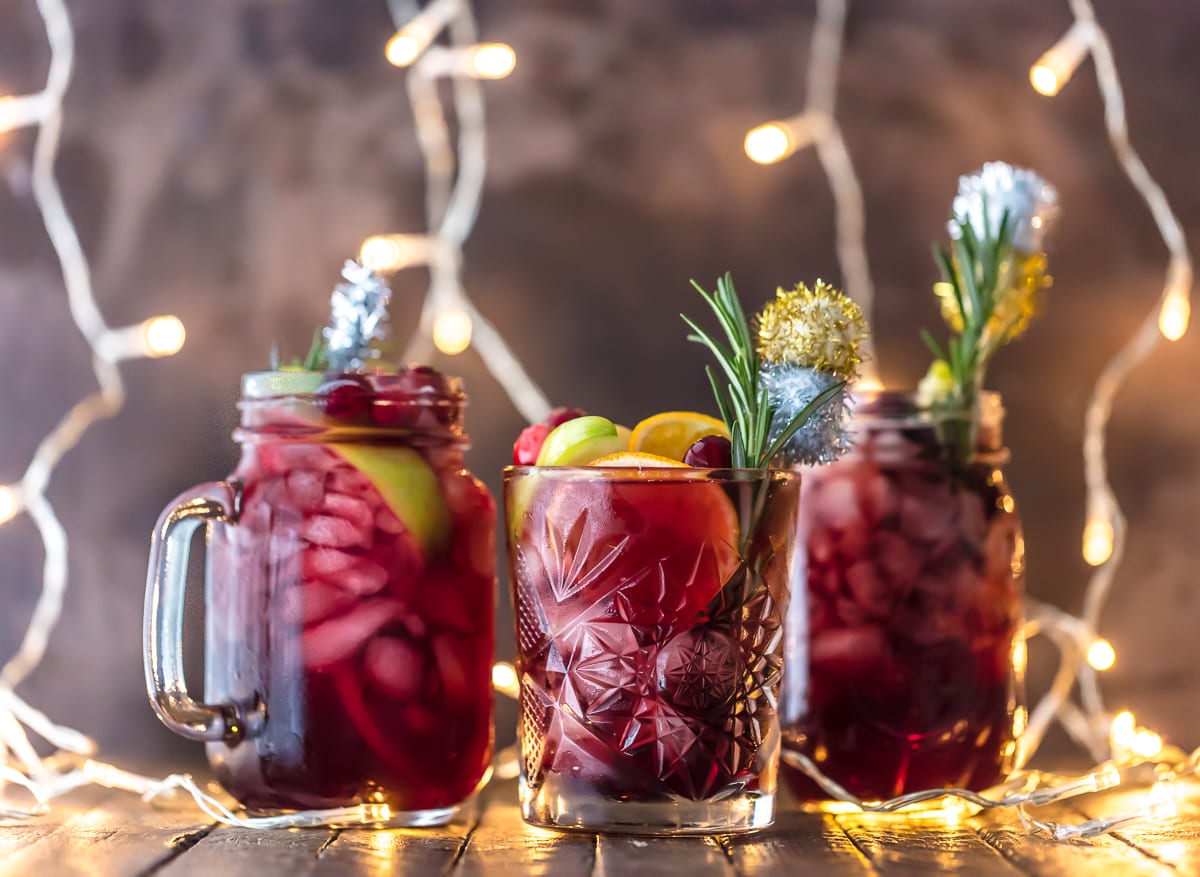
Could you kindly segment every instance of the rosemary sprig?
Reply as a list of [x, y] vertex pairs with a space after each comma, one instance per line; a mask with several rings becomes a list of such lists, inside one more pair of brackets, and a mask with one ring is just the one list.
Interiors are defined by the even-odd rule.
[[845, 382], [836, 384], [819, 394], [791, 419], [773, 442], [768, 439], [776, 408], [769, 403], [767, 391], [760, 381], [760, 360], [750, 327], [734, 288], [731, 275], [727, 273], [718, 280], [715, 293], [709, 293], [693, 280], [692, 284], [715, 314], [727, 341], [720, 342], [685, 314], [680, 316], [693, 332], [687, 340], [702, 344], [713, 353], [723, 377], [710, 366], [706, 366], [706, 373], [713, 390], [719, 412], [731, 435], [732, 463], [735, 468], [765, 468], [795, 434], [824, 405], [842, 391]]

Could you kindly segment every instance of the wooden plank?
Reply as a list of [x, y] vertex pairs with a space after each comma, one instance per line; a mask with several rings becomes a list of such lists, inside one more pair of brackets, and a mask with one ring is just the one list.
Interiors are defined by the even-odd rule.
[[222, 877], [253, 877], [268, 874], [309, 875], [316, 868], [321, 850], [336, 836], [333, 829], [317, 828], [270, 831], [218, 826], [187, 850], [156, 868], [142, 872], [160, 877], [194, 877], [198, 875], [218, 875]]
[[172, 859], [211, 830], [211, 824], [199, 820], [197, 810], [167, 811], [147, 806], [131, 794], [116, 794], [105, 798], [101, 806], [77, 809], [55, 832], [1, 860], [0, 877], [26, 877], [30, 875], [62, 877], [120, 877], [151, 872], [163, 862]]
[[778, 813], [775, 826], [763, 832], [722, 839], [737, 873], [746, 877], [766, 877], [770, 875], [810, 874], [832, 877], [860, 877], [878, 873], [831, 816], [803, 812], [797, 809], [783, 809]]
[[592, 873], [595, 862], [596, 837], [592, 834], [557, 832], [526, 825], [520, 815], [515, 781], [497, 782], [485, 790], [480, 823], [468, 839], [451, 872], [456, 877], [542, 877], [587, 877]]
[[[1200, 874], [1200, 808], [1185, 799], [1179, 802], [1179, 814], [1171, 818], [1127, 826], [1111, 834], [1111, 838], [1123, 843], [1147, 857], [1185, 874]], [[1074, 805], [1074, 822], [1135, 811], [1145, 806], [1146, 789], [1134, 791], [1113, 790], [1104, 794], [1078, 800]]]
[[450, 823], [444, 826], [416, 829], [387, 829], [381, 830], [361, 829], [343, 830], [319, 853], [315, 868], [310, 872], [313, 877], [340, 877], [354, 875], [398, 874], [436, 877], [449, 871], [479, 823], [482, 811], [482, 804], [476, 798]]
[[[1101, 837], [1082, 842], [1059, 842], [1040, 834], [1033, 834], [1021, 825], [1014, 813], [982, 815], [972, 820], [981, 838], [1022, 871], [1032, 875], [1069, 875], [1081, 877], [1118, 874], [1122, 877], [1166, 877], [1175, 873], [1173, 869], [1150, 858], [1114, 837]], [[1064, 809], [1039, 808], [1035, 813], [1038, 819], [1062, 822], [1078, 820], [1078, 815]]]
[[906, 819], [892, 815], [859, 814], [837, 815], [836, 820], [857, 848], [865, 854], [877, 871], [886, 877], [905, 875], [924, 877], [936, 871], [952, 871], [959, 869], [976, 877], [1012, 877], [1023, 872], [981, 839], [974, 829], [965, 823], [945, 824]]
[[596, 838], [595, 855], [592, 872], [595, 877], [627, 877], [633, 873], [641, 877], [676, 877], [683, 875], [698, 877], [709, 875], [733, 875], [737, 873], [719, 841], [712, 837], [660, 837], [600, 836]]

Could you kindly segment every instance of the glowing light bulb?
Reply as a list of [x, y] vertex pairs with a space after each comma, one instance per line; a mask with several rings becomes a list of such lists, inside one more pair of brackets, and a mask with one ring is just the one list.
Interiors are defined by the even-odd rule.
[[516, 63], [516, 55], [511, 46], [503, 43], [484, 43], [471, 48], [469, 64], [473, 75], [485, 79], [499, 79], [507, 77], [514, 70]]
[[1090, 49], [1095, 33], [1094, 25], [1090, 21], [1077, 20], [1068, 31], [1053, 47], [1043, 54], [1031, 68], [1030, 79], [1032, 86], [1042, 95], [1053, 96], [1067, 83]]
[[1118, 752], [1126, 752], [1131, 748], [1136, 732], [1136, 721], [1132, 712], [1126, 710], [1116, 713], [1110, 724], [1109, 737], [1111, 747]]
[[7, 486], [0, 486], [0, 524], [5, 523], [13, 518], [19, 510], [19, 505], [16, 493], [13, 489]]
[[186, 332], [183, 324], [176, 316], [153, 316], [142, 323], [143, 343], [145, 354], [150, 357], [162, 357], [176, 354], [183, 348], [186, 338]]
[[428, 44], [428, 41], [423, 41], [414, 33], [407, 31], [401, 31], [393, 36], [388, 42], [385, 49], [385, 54], [388, 61], [396, 67], [408, 67], [417, 59]]
[[1089, 565], [1098, 566], [1106, 562], [1111, 556], [1113, 549], [1113, 542], [1114, 534], [1111, 522], [1105, 519], [1094, 519], [1088, 521], [1084, 529], [1082, 551], [1083, 557]]
[[1120, 772], [1115, 765], [1109, 764], [1104, 769], [1091, 775], [1093, 787], [1097, 791], [1102, 791], [1119, 786], [1121, 781], [1121, 777]]
[[1097, 671], [1106, 671], [1114, 666], [1116, 659], [1115, 650], [1109, 641], [1099, 637], [1092, 643], [1087, 652], [1087, 660], [1089, 665]]
[[434, 343], [438, 350], [447, 355], [456, 355], [463, 352], [470, 346], [473, 329], [472, 319], [469, 313], [460, 309], [451, 309], [440, 312], [435, 319], [432, 332]]
[[509, 696], [515, 697], [519, 695], [518, 675], [514, 666], [506, 662], [498, 662], [493, 666], [492, 673], [493, 688]]
[[862, 378], [855, 382], [854, 386], [855, 390], [866, 392], [879, 392], [885, 389], [883, 383], [877, 378], [868, 376]]
[[1187, 331], [1190, 319], [1190, 304], [1186, 292], [1180, 293], [1173, 290], [1165, 299], [1159, 314], [1158, 324], [1160, 332], [1167, 340], [1176, 341], [1182, 338]]
[[1160, 754], [1163, 748], [1163, 740], [1159, 734], [1151, 730], [1142, 728], [1134, 733], [1130, 749], [1135, 755], [1145, 759], [1151, 759]]
[[745, 136], [744, 147], [748, 158], [760, 164], [768, 164], [775, 163], [791, 155], [796, 149], [795, 136], [790, 126], [783, 122], [771, 122], [754, 128]]
[[369, 803], [360, 805], [361, 821], [368, 824], [385, 823], [391, 819], [392, 813], [388, 804], [384, 803]]
[[1036, 91], [1045, 96], [1053, 96], [1058, 93], [1060, 86], [1058, 76], [1052, 68], [1042, 63], [1037, 63], [1030, 69], [1030, 80]]

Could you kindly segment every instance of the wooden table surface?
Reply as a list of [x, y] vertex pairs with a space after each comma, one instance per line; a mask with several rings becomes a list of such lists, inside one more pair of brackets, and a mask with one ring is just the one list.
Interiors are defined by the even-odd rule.
[[[974, 817], [953, 825], [924, 825], [861, 815], [827, 816], [785, 807], [773, 829], [738, 837], [640, 838], [557, 833], [528, 827], [520, 820], [513, 781], [492, 784], [462, 819], [441, 829], [415, 830], [308, 829], [268, 832], [229, 828], [205, 822], [197, 811], [153, 809], [124, 794], [85, 789], [47, 816], [27, 824], [0, 823], [0, 877], [56, 877], [60, 875], [218, 875], [224, 877], [251, 875], [458, 875], [583, 877], [587, 875], [726, 875], [924, 875], [942, 871], [976, 875], [1103, 875], [1107, 876], [1200, 874], [1200, 805], [1181, 801], [1180, 815], [1160, 825], [1132, 828], [1095, 840], [1059, 843], [1026, 834], [1011, 816]], [[1130, 808], [1130, 794], [1117, 791], [1059, 808], [1041, 808], [1040, 816], [1066, 821]]]

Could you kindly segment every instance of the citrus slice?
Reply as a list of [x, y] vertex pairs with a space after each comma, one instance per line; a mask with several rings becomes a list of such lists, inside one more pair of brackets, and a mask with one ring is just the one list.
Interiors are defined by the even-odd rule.
[[629, 446], [631, 451], [649, 453], [681, 462], [688, 450], [698, 439], [708, 435], [719, 435], [729, 439], [730, 434], [724, 422], [703, 413], [684, 411], [672, 411], [655, 415], [640, 422], [633, 428]]
[[649, 453], [628, 451], [607, 455], [591, 461], [587, 466], [596, 467], [625, 467], [648, 468], [687, 468], [685, 464], [677, 460]]

